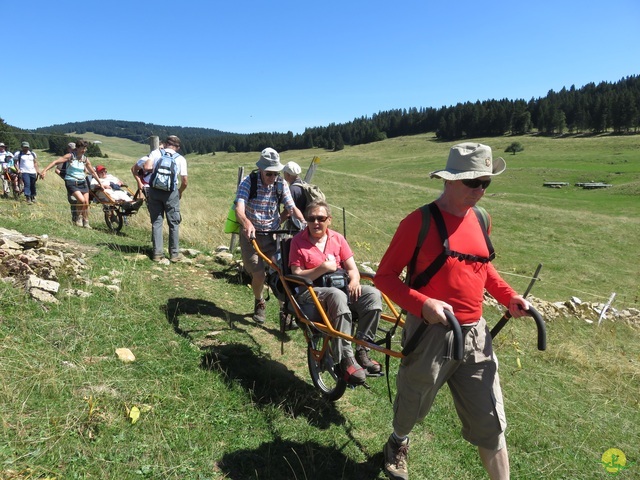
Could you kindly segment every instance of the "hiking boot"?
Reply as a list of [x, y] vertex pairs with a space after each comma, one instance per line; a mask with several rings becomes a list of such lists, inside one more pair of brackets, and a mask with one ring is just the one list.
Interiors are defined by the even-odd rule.
[[81, 227], [83, 227], [83, 220], [80, 218], [78, 219], [74, 222], [76, 226]]
[[266, 317], [266, 303], [264, 298], [259, 299], [255, 299], [254, 306], [254, 311], [253, 318], [254, 322], [260, 324], [264, 324]]
[[282, 312], [280, 314], [281, 330], [287, 331], [294, 330], [299, 328], [299, 326], [291, 314], [286, 314]]
[[155, 262], [159, 262], [165, 259], [164, 255], [160, 254], [156, 255], [153, 255], [152, 260], [153, 261]]
[[363, 347], [359, 347], [356, 349], [356, 353], [355, 357], [357, 362], [366, 370], [367, 374], [378, 376], [381, 372], [381, 366], [378, 362], [373, 360], [369, 357], [367, 349]]
[[184, 261], [185, 257], [181, 254], [175, 254], [170, 257], [170, 262], [175, 263], [181, 262]]
[[83, 219], [82, 224], [83, 227], [87, 229], [92, 229], [88, 221], [89, 220]]
[[366, 376], [365, 371], [358, 363], [352, 355], [348, 357], [344, 357], [340, 362], [340, 370], [342, 374], [344, 379], [348, 384], [353, 385], [363, 385], [366, 381]]
[[409, 437], [405, 438], [402, 442], [398, 443], [393, 433], [389, 438], [383, 449], [384, 459], [385, 463], [384, 467], [386, 475], [392, 480], [408, 480], [408, 475], [407, 460], [409, 445]]

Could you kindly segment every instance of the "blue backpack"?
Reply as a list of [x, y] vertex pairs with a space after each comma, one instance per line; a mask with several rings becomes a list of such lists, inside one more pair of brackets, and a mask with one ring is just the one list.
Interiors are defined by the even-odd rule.
[[172, 154], [161, 148], [161, 158], [156, 162], [149, 181], [149, 186], [155, 189], [171, 192], [175, 190], [176, 184], [176, 172], [177, 168], [176, 163], [176, 159], [179, 154], [177, 153]]

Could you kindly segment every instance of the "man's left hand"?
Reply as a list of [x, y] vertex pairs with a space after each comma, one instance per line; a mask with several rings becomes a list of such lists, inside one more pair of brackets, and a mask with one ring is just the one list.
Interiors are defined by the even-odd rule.
[[526, 316], [530, 306], [530, 303], [520, 295], [516, 295], [510, 299], [508, 309], [513, 318], [518, 318], [524, 316]]

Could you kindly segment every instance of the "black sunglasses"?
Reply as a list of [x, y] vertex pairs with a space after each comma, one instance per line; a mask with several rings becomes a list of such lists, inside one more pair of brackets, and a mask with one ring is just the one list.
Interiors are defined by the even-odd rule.
[[310, 216], [306, 218], [306, 219], [308, 223], [312, 223], [316, 222], [323, 223], [330, 217], [326, 216]]
[[465, 179], [460, 181], [467, 187], [471, 189], [476, 189], [480, 187], [484, 190], [488, 188], [491, 183], [491, 179], [486, 180], [474, 179]]
[[281, 174], [278, 172], [272, 172], [269, 171], [265, 172], [265, 174], [267, 177], [279, 176]]

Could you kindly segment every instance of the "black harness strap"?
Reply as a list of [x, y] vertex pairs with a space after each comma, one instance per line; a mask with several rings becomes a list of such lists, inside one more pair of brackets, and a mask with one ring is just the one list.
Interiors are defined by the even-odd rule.
[[[449, 236], [441, 212], [435, 203], [430, 203], [429, 208], [430, 212], [437, 226], [440, 237], [443, 241], [443, 250], [429, 266], [419, 275], [415, 279], [410, 285], [412, 288], [417, 290], [425, 286], [444, 264], [449, 256], [456, 257], [459, 261], [467, 260], [487, 263], [495, 258], [495, 254], [494, 249], [488, 234], [488, 217], [477, 207], [473, 207], [473, 210], [476, 215], [485, 239], [489, 253], [489, 257], [483, 257], [455, 252], [449, 249]], [[405, 356], [411, 353], [416, 347], [428, 325], [426, 322], [422, 322], [416, 330], [403, 349], [401, 353]]]
[[[482, 263], [490, 262], [495, 256], [494, 249], [488, 234], [490, 220], [485, 210], [479, 207], [472, 207], [481, 227], [489, 253], [489, 257], [480, 257], [456, 252], [449, 249], [449, 236], [440, 210], [436, 204], [432, 203], [421, 206], [422, 222], [412, 258], [407, 268], [405, 283], [413, 289], [417, 290], [425, 286], [442, 267], [449, 256], [456, 257], [461, 261], [465, 260], [478, 261]], [[431, 217], [435, 220], [439, 235], [443, 242], [443, 249], [430, 265], [411, 282], [418, 257], [429, 230]], [[402, 351], [403, 356], [410, 354], [416, 347], [428, 326], [427, 322], [422, 322], [408, 341]], [[391, 339], [395, 334], [400, 318], [400, 316], [394, 325], [379, 343], [384, 343], [387, 349], [391, 349]], [[391, 395], [391, 390], [389, 382], [389, 372], [390, 356], [386, 355], [385, 364], [388, 390], [390, 402], [393, 402]], [[400, 315], [408, 313], [403, 309]]]

